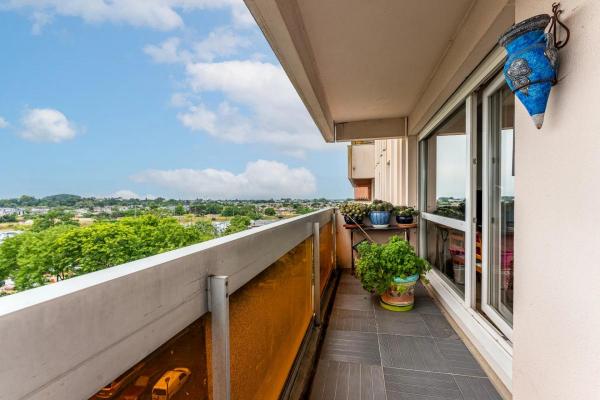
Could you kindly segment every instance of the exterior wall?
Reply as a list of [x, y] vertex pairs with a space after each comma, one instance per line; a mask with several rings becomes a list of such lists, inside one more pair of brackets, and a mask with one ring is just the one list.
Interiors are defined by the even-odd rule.
[[369, 179], [373, 178], [374, 168], [374, 159], [375, 155], [374, 150], [374, 145], [370, 143], [368, 144], [353, 144], [349, 146], [349, 178], [354, 179]]
[[[567, 46], [560, 50], [560, 65], [559, 84], [552, 89], [542, 130], [537, 131], [521, 104], [516, 105], [516, 208], [515, 257], [519, 259], [515, 275], [513, 394], [515, 400], [600, 399], [600, 250], [600, 216], [598, 212], [600, 157], [600, 120], [598, 116], [600, 83], [598, 44], [600, 40], [600, 3], [596, 0], [571, 0], [562, 3], [562, 19], [571, 30], [571, 39]], [[552, 0], [516, 0], [516, 21], [538, 14], [550, 12]]]
[[[416, 158], [409, 156], [409, 148], [414, 140], [415, 144], [417, 139], [411, 138], [399, 138], [397, 139], [376, 140], [374, 149], [375, 151], [375, 168], [374, 191], [373, 198], [388, 201], [395, 205], [416, 204], [416, 192], [414, 192], [414, 199], [411, 203], [411, 191], [416, 189], [416, 163], [414, 172], [409, 168], [409, 162], [416, 162]], [[409, 181], [415, 184], [414, 188], [409, 188]]]

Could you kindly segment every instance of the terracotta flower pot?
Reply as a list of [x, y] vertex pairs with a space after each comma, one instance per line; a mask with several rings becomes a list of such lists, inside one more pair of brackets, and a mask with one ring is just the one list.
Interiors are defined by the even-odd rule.
[[396, 277], [386, 292], [381, 295], [380, 305], [384, 308], [391, 311], [410, 311], [414, 306], [414, 289], [419, 277], [419, 273], [405, 278]]

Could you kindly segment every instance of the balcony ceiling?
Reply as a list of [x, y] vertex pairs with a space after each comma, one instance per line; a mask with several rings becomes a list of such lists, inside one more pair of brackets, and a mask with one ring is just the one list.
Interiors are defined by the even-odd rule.
[[405, 116], [409, 114], [452, 40], [462, 21], [474, 0], [422, 0], [406, 1], [390, 0], [373, 2], [362, 0], [309, 0], [298, 2], [299, 7], [332, 117], [336, 122], [340, 122]]
[[368, 128], [364, 121], [376, 121], [375, 135], [365, 135], [370, 138], [406, 135], [406, 117], [413, 111], [445, 57], [476, 5], [477, 0], [379, 0], [374, 2], [362, 0], [245, 0], [251, 11], [326, 140], [334, 141], [337, 124], [361, 121], [359, 126], [345, 124], [347, 129], [338, 131], [338, 141], [340, 132], [352, 132], [345, 140], [361, 138], [360, 132]]

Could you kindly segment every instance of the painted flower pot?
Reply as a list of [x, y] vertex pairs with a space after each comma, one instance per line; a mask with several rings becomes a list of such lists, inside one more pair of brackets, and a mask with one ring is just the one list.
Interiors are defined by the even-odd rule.
[[508, 56], [503, 71], [507, 84], [528, 111], [538, 129], [542, 127], [545, 112], [551, 88], [557, 80], [558, 60], [558, 52], [555, 46], [552, 34], [543, 32], [552, 18], [546, 14], [540, 14], [514, 25], [500, 37], [499, 43], [506, 49]]
[[404, 216], [396, 215], [396, 221], [397, 223], [402, 225], [411, 224], [413, 223], [414, 219], [412, 215], [410, 216]]
[[389, 288], [385, 293], [381, 295], [380, 304], [382, 308], [392, 311], [409, 311], [413, 309], [414, 305], [414, 289], [419, 277], [419, 273], [405, 278], [395, 277]]
[[344, 220], [346, 224], [350, 225], [359, 224], [359, 225], [362, 224], [362, 217], [358, 218], [354, 218], [354, 220], [353, 220], [349, 217], [345, 215], [344, 216]]
[[391, 212], [389, 211], [372, 211], [369, 213], [369, 217], [374, 228], [385, 228], [389, 226], [389, 222], [391, 214]]

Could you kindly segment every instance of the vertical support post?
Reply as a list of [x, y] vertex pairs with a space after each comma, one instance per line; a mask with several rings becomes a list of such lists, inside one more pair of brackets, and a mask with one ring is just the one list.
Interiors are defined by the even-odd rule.
[[212, 364], [213, 384], [213, 400], [230, 400], [230, 351], [229, 328], [229, 303], [228, 280], [228, 276], [210, 276], [211, 314]]
[[315, 325], [319, 325], [321, 321], [321, 308], [320, 273], [320, 224], [316, 221], [313, 225], [313, 247], [312, 245], [313, 253], [313, 293], [314, 297], [313, 301], [314, 307], [314, 311]]
[[332, 227], [333, 247], [332, 245], [333, 251], [333, 270], [337, 270], [338, 266], [337, 265], [337, 214], [337, 209], [333, 209], [332, 217], [331, 221], [332, 223]]
[[477, 163], [477, 93], [472, 93], [465, 99], [466, 117], [466, 144], [467, 164], [466, 168], [467, 174], [466, 185], [465, 232], [465, 238], [464, 242], [465, 246], [465, 305], [470, 308], [476, 309], [476, 259], [475, 255], [476, 243], [476, 233]]

